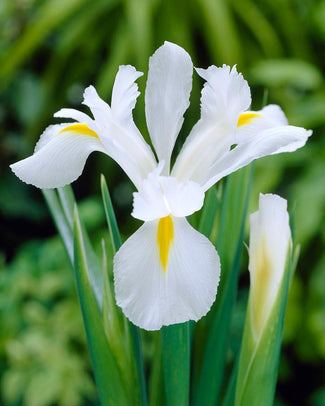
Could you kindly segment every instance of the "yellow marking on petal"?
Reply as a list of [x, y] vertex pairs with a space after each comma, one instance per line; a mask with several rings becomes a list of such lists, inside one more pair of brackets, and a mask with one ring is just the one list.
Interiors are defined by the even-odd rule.
[[98, 135], [85, 124], [81, 124], [77, 123], [78, 124], [73, 124], [66, 127], [59, 131], [59, 133], [61, 133], [67, 131], [71, 131], [79, 134], [80, 135], [86, 135], [94, 137], [99, 139]]
[[254, 118], [261, 117], [262, 117], [260, 114], [256, 113], [245, 112], [245, 113], [240, 114], [237, 124], [237, 127], [240, 127], [251, 122]]
[[272, 266], [272, 260], [269, 256], [266, 243], [265, 236], [263, 236], [254, 257], [254, 284], [252, 288], [253, 299], [252, 303], [253, 317], [253, 325], [257, 336], [259, 335], [266, 321], [267, 320], [270, 302], [270, 296], [272, 288], [272, 277], [274, 273], [274, 266]]
[[173, 222], [171, 216], [167, 216], [160, 219], [158, 224], [157, 239], [158, 244], [159, 248], [160, 261], [165, 272], [167, 268], [170, 245], [174, 237], [174, 229]]

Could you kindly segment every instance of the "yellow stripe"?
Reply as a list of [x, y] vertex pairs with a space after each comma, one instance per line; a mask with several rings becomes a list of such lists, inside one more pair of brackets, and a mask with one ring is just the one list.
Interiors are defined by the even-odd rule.
[[174, 237], [174, 231], [173, 222], [171, 216], [167, 216], [159, 220], [157, 235], [157, 240], [159, 248], [160, 261], [165, 272], [168, 264], [168, 259], [170, 246]]
[[80, 135], [86, 135], [94, 137], [99, 139], [98, 135], [85, 124], [81, 124], [77, 123], [78, 124], [73, 124], [66, 127], [59, 131], [59, 133], [70, 131], [74, 132]]
[[256, 252], [252, 258], [254, 262], [253, 263], [254, 274], [253, 297], [252, 307], [254, 324], [255, 330], [257, 334], [261, 331], [265, 321], [265, 314], [266, 306], [268, 302], [269, 298], [269, 290], [272, 283], [272, 277], [274, 273], [274, 270], [272, 266], [272, 262], [268, 254], [266, 246], [265, 236], [263, 236], [261, 240], [260, 245], [256, 248]]
[[260, 114], [256, 113], [252, 113], [246, 112], [248, 113], [244, 113], [240, 114], [237, 124], [237, 127], [240, 127], [251, 122], [254, 118], [258, 117], [262, 117]]

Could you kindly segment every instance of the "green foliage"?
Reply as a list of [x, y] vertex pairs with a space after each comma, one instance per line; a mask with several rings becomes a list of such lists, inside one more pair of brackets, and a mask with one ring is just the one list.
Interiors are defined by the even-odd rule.
[[[216, 245], [220, 258], [222, 272], [217, 298], [207, 318], [208, 322], [206, 326], [207, 335], [200, 376], [194, 397], [196, 405], [213, 405], [219, 401], [221, 387], [223, 382], [229, 333], [230, 322], [236, 297], [242, 249], [243, 248], [242, 241], [252, 178], [252, 168], [248, 167], [230, 176], [227, 180], [222, 197], [222, 202], [219, 217], [218, 235]], [[214, 375], [213, 381], [209, 378]]]
[[93, 367], [101, 404], [105, 406], [120, 404], [121, 405], [129, 405], [133, 398], [132, 393], [133, 385], [126, 386], [123, 382], [123, 378], [114, 354], [108, 341], [102, 320], [100, 309], [94, 294], [89, 273], [91, 269], [91, 265], [88, 259], [89, 251], [86, 247], [84, 240], [84, 234], [77, 209], [75, 207], [74, 222], [74, 268], [75, 272], [77, 289], [85, 326], [90, 354], [92, 359]]
[[52, 404], [77, 406], [83, 404], [85, 398], [93, 402], [96, 398], [96, 391], [90, 372], [90, 366], [83, 327], [72, 276], [61, 241], [57, 237], [44, 242], [36, 241], [27, 244], [21, 248], [11, 265], [0, 270], [0, 355], [2, 375], [1, 386], [1, 403], [7, 406], [19, 404], [21, 400], [27, 405], [47, 406]]
[[[142, 354], [142, 350], [140, 332], [138, 328], [130, 322], [128, 321], [120, 314], [121, 319], [123, 319], [126, 326], [126, 333], [127, 338], [130, 338], [130, 369], [132, 370], [134, 386], [133, 386], [136, 392], [136, 400], [139, 404], [146, 405], [147, 403], [147, 397], [146, 393], [143, 361]], [[103, 202], [104, 207], [112, 244], [114, 255], [121, 245], [121, 239], [114, 211], [105, 178], [102, 174], [101, 179], [101, 186]], [[106, 310], [108, 318], [114, 311], [114, 307]], [[111, 286], [111, 293], [113, 290]]]

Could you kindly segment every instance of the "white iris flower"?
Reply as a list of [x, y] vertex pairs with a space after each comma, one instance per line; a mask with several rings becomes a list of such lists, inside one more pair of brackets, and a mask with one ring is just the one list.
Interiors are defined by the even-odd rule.
[[54, 116], [73, 119], [74, 122], [50, 126], [45, 130], [36, 146], [34, 155], [10, 166], [19, 178], [40, 188], [55, 188], [71, 183], [81, 175], [87, 156], [93, 151], [101, 151], [113, 158], [126, 173], [137, 189], [134, 197], [133, 216], [145, 222], [124, 244], [117, 253], [114, 260], [114, 270], [116, 301], [126, 315], [134, 324], [149, 330], [154, 330], [166, 325], [199, 319], [207, 313], [215, 299], [219, 280], [220, 266], [218, 254], [209, 240], [191, 227], [185, 217], [200, 209], [203, 204], [205, 192], [220, 179], [262, 156], [295, 150], [303, 146], [311, 132], [301, 128], [290, 126], [279, 106], [271, 105], [257, 112], [246, 111], [252, 101], [248, 84], [235, 68], [211, 66], [207, 69], [196, 69], [197, 73], [206, 81], [201, 96], [201, 117], [190, 133], [171, 171], [170, 166], [172, 152], [183, 121], [183, 116], [189, 104], [193, 67], [191, 59], [185, 50], [174, 44], [166, 42], [150, 59], [145, 99], [147, 125], [156, 156], [143, 138], [133, 121], [132, 112], [139, 94], [136, 79], [143, 74], [131, 66], [121, 66], [116, 76], [110, 106], [103, 101], [92, 86], [85, 89], [84, 104], [90, 108], [94, 118], [73, 109], [62, 109]]

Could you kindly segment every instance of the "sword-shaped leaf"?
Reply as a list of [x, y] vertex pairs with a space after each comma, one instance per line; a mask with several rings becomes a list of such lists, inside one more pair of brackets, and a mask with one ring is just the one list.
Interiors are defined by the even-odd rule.
[[87, 249], [80, 220], [77, 209], [75, 207], [74, 224], [74, 255], [76, 279], [78, 294], [87, 336], [88, 345], [93, 365], [95, 378], [102, 406], [107, 406], [126, 405], [130, 404], [129, 389], [123, 385], [119, 368], [107, 340], [101, 315], [90, 281], [89, 272], [89, 266], [90, 266]]

